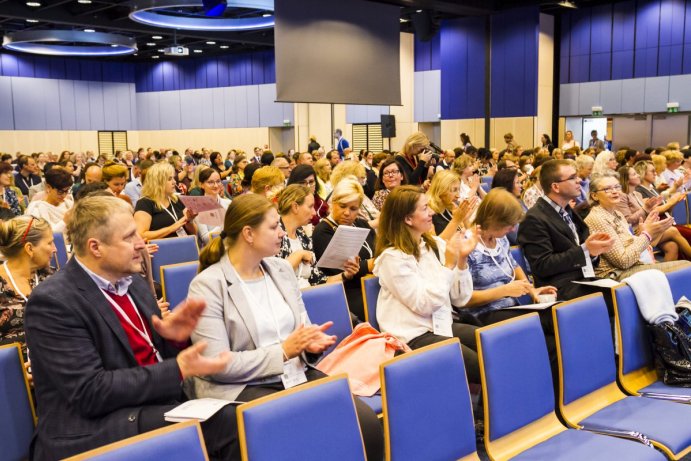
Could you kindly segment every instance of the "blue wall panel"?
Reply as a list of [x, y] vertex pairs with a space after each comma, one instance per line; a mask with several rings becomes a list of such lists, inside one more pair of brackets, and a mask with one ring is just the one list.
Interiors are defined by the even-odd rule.
[[560, 18], [561, 26], [560, 55], [560, 83], [569, 83], [570, 67], [570, 39], [571, 37], [570, 16], [566, 15], [562, 15]]
[[0, 105], [0, 130], [10, 130], [14, 129], [14, 116], [11, 103], [12, 99], [12, 80], [8, 77], [0, 77], [0, 101], [4, 101], [4, 104]]
[[658, 67], [658, 75], [676, 75], [681, 73], [682, 64], [684, 33], [685, 5], [685, 0], [668, 0], [661, 3], [660, 16], [659, 46]]
[[8, 54], [0, 54], [0, 71], [2, 76], [6, 76], [11, 77], [18, 76], [18, 67], [17, 56]]
[[73, 86], [76, 118], [75, 129], [91, 129], [91, 121], [89, 98], [89, 91], [88, 82], [80, 81], [74, 81]]
[[47, 79], [42, 79], [37, 83], [42, 87], [43, 93], [43, 104], [46, 120], [46, 130], [61, 130], [60, 104], [59, 85], [59, 80]]
[[657, 76], [657, 51], [659, 44], [660, 20], [660, 0], [646, 0], [638, 3], [636, 14], [635, 61], [634, 72], [634, 78]]
[[491, 65], [491, 117], [510, 117], [533, 116], [537, 115], [537, 85], [539, 10], [534, 7], [510, 10], [491, 17], [492, 44]]
[[15, 129], [42, 130], [46, 130], [46, 118], [44, 101], [43, 88], [35, 79], [27, 78], [14, 78], [12, 82], [13, 98], [12, 98], [15, 123]]
[[90, 130], [106, 130], [104, 110], [103, 87], [103, 82], [93, 81], [87, 82], [89, 103], [90, 125]]
[[485, 116], [484, 104], [485, 92], [484, 78], [485, 70], [485, 28], [484, 23], [476, 18], [462, 18], [460, 19], [443, 21], [441, 26], [440, 47], [441, 93], [441, 113], [443, 119], [456, 119], [481, 118]]
[[414, 41], [414, 71], [423, 71], [436, 70], [440, 69], [440, 50], [441, 34], [437, 32], [431, 40], [425, 42], [421, 41], [416, 35]]
[[61, 121], [61, 130], [77, 130], [77, 111], [75, 99], [74, 82], [70, 80], [59, 80], [60, 113]]
[[612, 38], [612, 5], [604, 5], [592, 9], [591, 26], [591, 35], [590, 40], [591, 46], [591, 50], [589, 66], [590, 70], [589, 80], [594, 81], [609, 80], [611, 76], [611, 60]]
[[588, 81], [590, 72], [590, 60], [589, 58], [591, 50], [590, 44], [591, 40], [591, 15], [589, 10], [581, 9], [571, 14], [571, 40], [570, 51], [571, 63], [569, 77], [569, 82], [577, 82]]

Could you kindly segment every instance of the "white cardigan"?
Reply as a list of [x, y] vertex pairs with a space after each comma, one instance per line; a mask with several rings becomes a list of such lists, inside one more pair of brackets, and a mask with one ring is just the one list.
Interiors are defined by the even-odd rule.
[[451, 309], [452, 305], [460, 307], [466, 304], [471, 297], [473, 288], [471, 275], [468, 269], [461, 270], [456, 267], [452, 270], [443, 265], [445, 242], [439, 238], [435, 238], [439, 246], [440, 258], [423, 243], [419, 261], [413, 256], [392, 248], [387, 249], [376, 259], [373, 272], [378, 276], [381, 287], [377, 303], [377, 318], [381, 331], [390, 333], [406, 343], [427, 332], [433, 331], [433, 313], [440, 308]]

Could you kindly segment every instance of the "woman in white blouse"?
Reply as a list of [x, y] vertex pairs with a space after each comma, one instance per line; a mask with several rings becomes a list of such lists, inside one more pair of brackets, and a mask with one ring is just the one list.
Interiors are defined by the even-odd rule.
[[[222, 207], [222, 211], [219, 210], [221, 219], [225, 216], [225, 212], [230, 204], [230, 200], [222, 196], [224, 188], [220, 175], [214, 168], [207, 168], [202, 171], [199, 176], [200, 187], [204, 196], [210, 196]], [[201, 222], [206, 220], [209, 216], [211, 212], [202, 212], [198, 218], [198, 234], [204, 245], [209, 244], [211, 233], [221, 233], [222, 227], [220, 222], [216, 226], [209, 224], [205, 224]]]
[[453, 322], [453, 306], [460, 307], [466, 304], [472, 294], [472, 280], [467, 263], [467, 258], [477, 244], [477, 229], [472, 230], [466, 236], [458, 231], [446, 242], [430, 235], [433, 228], [432, 217], [434, 213], [428, 206], [428, 197], [416, 186], [399, 186], [390, 193], [382, 210], [376, 250], [377, 254], [373, 273], [378, 276], [381, 287], [377, 304], [377, 319], [382, 331], [391, 333], [415, 349], [453, 337], [460, 338], [466, 370], [469, 382], [480, 383], [474, 326]]
[[45, 195], [43, 199], [32, 201], [29, 205], [25, 214], [46, 220], [50, 225], [54, 232], [64, 232], [65, 228], [64, 216], [73, 203], [72, 198], [70, 194], [73, 182], [71, 173], [61, 167], [54, 167], [45, 173]]

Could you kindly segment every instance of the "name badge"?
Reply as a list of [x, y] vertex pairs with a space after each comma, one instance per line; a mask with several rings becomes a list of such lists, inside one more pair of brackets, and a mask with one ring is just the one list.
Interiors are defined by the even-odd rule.
[[594, 278], [595, 276], [594, 268], [593, 267], [589, 252], [586, 250], [584, 250], [585, 258], [585, 266], [582, 267], [582, 271], [584, 279], [585, 278]]
[[302, 364], [299, 357], [295, 357], [283, 363], [283, 374], [280, 376], [285, 389], [291, 388], [306, 382], [307, 380]]
[[433, 333], [440, 336], [451, 337], [453, 336], [452, 331], [452, 316], [450, 308], [442, 307], [434, 312], [433, 317]]

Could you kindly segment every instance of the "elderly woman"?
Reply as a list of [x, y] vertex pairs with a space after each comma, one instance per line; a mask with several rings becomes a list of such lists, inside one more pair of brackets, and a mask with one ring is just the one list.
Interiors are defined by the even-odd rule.
[[[344, 284], [350, 311], [360, 319], [364, 320], [364, 309], [360, 279], [371, 272], [374, 254], [374, 231], [369, 225], [367, 221], [358, 217], [360, 209], [364, 196], [364, 191], [359, 181], [354, 177], [343, 178], [335, 187], [331, 199], [331, 213], [316, 226], [312, 236], [315, 255], [317, 261], [322, 256], [339, 226], [352, 226], [369, 230], [368, 235], [357, 255], [352, 255], [359, 263], [359, 270], [351, 278], [348, 274], [344, 274]], [[344, 271], [339, 269], [322, 269], [326, 275], [337, 275]]]
[[390, 158], [381, 163], [378, 180], [376, 186], [376, 191], [372, 201], [375, 206], [378, 210], [382, 209], [385, 200], [389, 193], [396, 187], [403, 184], [407, 184], [406, 178], [403, 174], [400, 166], [394, 158]]
[[672, 217], [661, 219], [659, 213], [650, 213], [640, 225], [638, 235], [633, 234], [625, 217], [617, 210], [620, 200], [622, 187], [617, 178], [609, 176], [594, 178], [591, 184], [590, 197], [593, 206], [585, 221], [592, 233], [604, 232], [614, 238], [614, 245], [610, 250], [602, 254], [600, 262], [595, 269], [597, 277], [609, 277], [617, 280], [621, 280], [633, 274], [642, 270], [653, 268], [666, 272], [688, 265], [688, 261], [669, 261], [657, 264], [654, 258], [651, 246], [657, 243], [665, 231], [673, 225]]
[[32, 201], [27, 208], [26, 214], [46, 220], [51, 226], [54, 232], [64, 232], [65, 228], [64, 215], [71, 208], [73, 201], [70, 195], [73, 183], [72, 175], [64, 169], [60, 167], [54, 167], [46, 172], [45, 177], [45, 195], [43, 199]]
[[595, 159], [591, 175], [591, 181], [599, 177], [610, 176], [616, 176], [618, 165], [614, 153], [610, 151], [601, 151]]
[[315, 213], [314, 207], [314, 197], [310, 188], [297, 184], [292, 184], [282, 191], [278, 198], [278, 209], [280, 217], [280, 225], [285, 231], [278, 257], [288, 260], [295, 271], [299, 286], [303, 288], [313, 285], [343, 281], [353, 277], [359, 269], [359, 265], [352, 261], [346, 262], [345, 271], [337, 275], [327, 276], [316, 265], [311, 237], [307, 235], [303, 227], [309, 224]]
[[457, 231], [447, 243], [431, 235], [433, 211], [428, 207], [428, 199], [417, 186], [401, 186], [392, 191], [382, 211], [380, 232], [377, 237], [377, 255], [374, 270], [381, 286], [377, 303], [377, 319], [382, 331], [393, 334], [414, 349], [442, 341], [450, 337], [460, 338], [468, 382], [479, 383], [479, 365], [476, 351], [475, 326], [453, 322], [452, 306], [461, 307], [468, 301], [472, 292], [472, 282], [468, 268], [467, 257], [477, 244], [477, 233], [472, 231], [467, 238]]
[[518, 305], [518, 298], [524, 295], [530, 295], [535, 302], [539, 301], [539, 295], [556, 295], [556, 288], [549, 286], [535, 288], [510, 253], [510, 245], [507, 234], [515, 229], [524, 215], [524, 211], [514, 194], [501, 188], [495, 188], [489, 192], [478, 208], [475, 223], [480, 227], [478, 244], [468, 257], [468, 262], [473, 280], [473, 294], [465, 306], [467, 312], [477, 319], [482, 324], [487, 325], [523, 314], [523, 311], [506, 310], [504, 309]]
[[168, 163], [157, 163], [148, 170], [142, 190], [142, 194], [136, 205], [134, 217], [139, 235], [147, 241], [155, 239], [189, 235], [196, 235], [197, 229], [193, 221], [196, 215], [190, 212], [178, 198], [175, 191], [174, 167]]
[[[206, 300], [206, 309], [192, 335], [193, 343], [204, 341], [208, 344], [202, 353], [209, 358], [225, 351], [231, 351], [233, 358], [223, 371], [205, 378], [193, 378], [196, 397], [208, 397], [247, 402], [294, 386], [291, 381], [313, 381], [325, 375], [306, 364], [315, 365], [321, 353], [333, 344], [336, 338], [325, 333], [332, 321], [319, 326], [310, 324], [292, 268], [287, 261], [272, 256], [278, 252], [284, 232], [279, 224], [279, 215], [272, 203], [260, 194], [246, 194], [235, 199], [228, 208], [221, 237], [216, 239], [200, 253], [201, 271], [190, 284], [189, 296]], [[358, 398], [354, 398], [368, 459], [383, 459], [383, 438], [381, 426], [374, 412]], [[283, 379], [287, 376], [297, 379]]]

